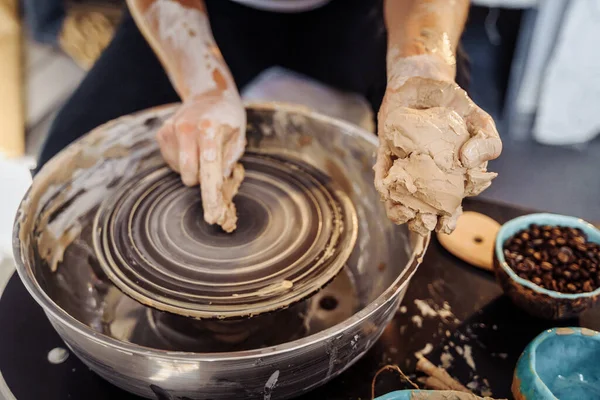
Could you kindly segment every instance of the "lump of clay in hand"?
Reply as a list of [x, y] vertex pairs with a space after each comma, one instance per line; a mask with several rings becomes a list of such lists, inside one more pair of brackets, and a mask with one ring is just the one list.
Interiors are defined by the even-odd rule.
[[462, 211], [461, 204], [464, 197], [478, 194], [490, 185], [496, 174], [486, 172], [486, 164], [473, 168], [465, 168], [460, 161], [459, 156], [461, 147], [470, 137], [466, 124], [461, 116], [453, 110], [442, 107], [437, 107], [421, 110], [404, 107], [397, 107], [387, 115], [385, 126], [379, 128], [381, 143], [375, 167], [375, 185], [385, 203], [388, 216], [395, 224], [409, 223], [410, 229], [423, 235], [434, 230], [450, 234], [456, 226], [456, 220]]
[[244, 178], [245, 173], [242, 165], [238, 163], [234, 165], [232, 173], [230, 177], [225, 179], [216, 202], [211, 202], [203, 197], [204, 218], [207, 223], [219, 225], [225, 232], [230, 233], [234, 231], [237, 227], [237, 211], [233, 199], [237, 193], [240, 186]]

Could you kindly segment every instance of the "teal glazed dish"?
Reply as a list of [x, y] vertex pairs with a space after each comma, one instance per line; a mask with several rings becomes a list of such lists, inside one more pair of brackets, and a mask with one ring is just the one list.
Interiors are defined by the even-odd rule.
[[515, 400], [551, 400], [558, 399], [595, 400], [600, 399], [600, 347], [600, 337], [598, 332], [584, 328], [556, 328], [546, 331], [536, 337], [528, 346], [522, 354], [517, 364], [513, 378], [512, 391]]
[[399, 391], [395, 391], [376, 398], [375, 400], [484, 400], [489, 398], [478, 397], [478, 396], [472, 394], [453, 391], [427, 390], [401, 390]]
[[521, 230], [528, 228], [531, 224], [569, 227], [581, 229], [587, 236], [589, 241], [600, 243], [600, 230], [583, 220], [575, 217], [554, 214], [538, 213], [516, 218], [504, 224], [498, 233], [495, 241], [494, 262], [496, 277], [505, 292], [515, 304], [534, 316], [546, 319], [557, 320], [575, 317], [585, 310], [595, 305], [600, 298], [600, 287], [592, 292], [578, 293], [563, 293], [543, 288], [528, 280], [519, 277], [510, 267], [505, 259], [503, 249], [505, 241]]

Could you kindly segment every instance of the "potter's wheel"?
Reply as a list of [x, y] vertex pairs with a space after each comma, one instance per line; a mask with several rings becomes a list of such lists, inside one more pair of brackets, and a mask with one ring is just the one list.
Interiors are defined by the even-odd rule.
[[198, 318], [227, 318], [251, 316], [283, 308], [308, 297], [330, 282], [342, 268], [353, 248], [357, 235], [357, 222], [354, 208], [348, 196], [330, 179], [313, 167], [292, 159], [249, 152], [242, 161], [246, 170], [246, 177], [235, 200], [239, 218], [237, 230], [231, 235], [204, 222], [199, 189], [185, 187], [178, 176], [165, 166], [144, 171], [123, 184], [116, 195], [102, 202], [94, 222], [94, 246], [102, 269], [119, 289], [139, 302], [163, 311]]
[[268, 104], [247, 108], [247, 153], [242, 161], [248, 175], [235, 199], [239, 215], [238, 230], [230, 235], [204, 223], [199, 188], [184, 188], [179, 177], [165, 167], [155, 138], [158, 129], [175, 113], [177, 105], [144, 111], [101, 126], [57, 155], [36, 176], [17, 214], [14, 232], [15, 259], [20, 278], [70, 350], [91, 369], [114, 385], [146, 398], [205, 398], [287, 399], [307, 392], [339, 375], [369, 350], [392, 318], [427, 247], [428, 240], [390, 222], [373, 185], [373, 165], [378, 144], [376, 137], [352, 125], [294, 107]]

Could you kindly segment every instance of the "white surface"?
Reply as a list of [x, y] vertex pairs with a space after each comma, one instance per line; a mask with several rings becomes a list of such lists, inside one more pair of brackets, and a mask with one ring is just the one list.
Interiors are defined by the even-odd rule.
[[331, 0], [231, 0], [251, 7], [263, 10], [282, 12], [296, 12], [307, 11], [321, 6], [330, 1]]
[[374, 117], [369, 103], [361, 96], [354, 94], [340, 92], [310, 78], [279, 67], [274, 67], [266, 70], [245, 87], [242, 93], [243, 99], [247, 101], [275, 101], [299, 104], [326, 115], [348, 121], [362, 127], [370, 132], [374, 132]]
[[0, 400], [14, 400], [15, 398], [10, 391], [6, 385], [1, 373], [0, 374]]
[[571, 2], [555, 49], [542, 82], [543, 89], [540, 96], [537, 118], [534, 128], [534, 139], [545, 144], [559, 145], [585, 143], [597, 136], [600, 131], [600, 56], [599, 50], [600, 24], [600, 2], [596, 0], [581, 0]]
[[527, 8], [536, 7], [541, 0], [473, 0], [470, 2], [474, 5], [487, 7], [494, 8]]
[[31, 159], [6, 160], [0, 159], [0, 187], [2, 192], [0, 196], [0, 259], [12, 257], [12, 229], [13, 223], [19, 203], [27, 190], [31, 182], [31, 177], [29, 169], [33, 163]]
[[58, 103], [62, 103], [76, 87], [86, 73], [68, 57], [55, 49], [47, 46], [37, 44], [32, 42], [27, 42], [26, 71], [27, 76], [26, 83], [26, 124], [29, 128], [55, 109]]

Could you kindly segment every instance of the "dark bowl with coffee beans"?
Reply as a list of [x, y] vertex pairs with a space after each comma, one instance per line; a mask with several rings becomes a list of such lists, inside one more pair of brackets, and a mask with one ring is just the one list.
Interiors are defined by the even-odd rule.
[[575, 317], [583, 311], [595, 305], [600, 299], [600, 230], [585, 221], [578, 218], [554, 214], [539, 213], [522, 216], [505, 223], [498, 232], [495, 243], [494, 262], [496, 277], [505, 292], [515, 304], [534, 316], [547, 319], [557, 320]]

